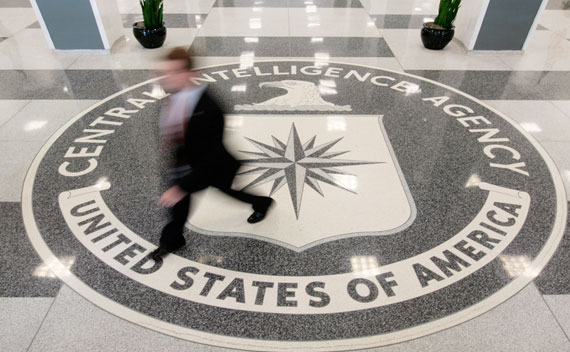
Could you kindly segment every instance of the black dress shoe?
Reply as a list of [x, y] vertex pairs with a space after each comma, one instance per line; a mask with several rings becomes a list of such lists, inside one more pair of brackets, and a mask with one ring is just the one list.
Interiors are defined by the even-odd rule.
[[256, 211], [248, 217], [247, 222], [253, 224], [259, 222], [265, 218], [266, 214], [266, 212], [262, 212]]
[[273, 203], [273, 199], [269, 198], [270, 199], [269, 203], [266, 208], [262, 211], [258, 211], [258, 210], [255, 211], [248, 217], [247, 222], [253, 224], [262, 221], [265, 217], [268, 211], [268, 210]]
[[163, 260], [161, 259], [169, 253], [170, 253], [166, 248], [162, 247], [159, 247], [151, 253], [151, 258], [157, 262]]

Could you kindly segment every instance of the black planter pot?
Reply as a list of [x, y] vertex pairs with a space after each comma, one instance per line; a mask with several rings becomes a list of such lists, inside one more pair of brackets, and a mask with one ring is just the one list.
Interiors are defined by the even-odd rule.
[[454, 28], [448, 29], [439, 29], [429, 27], [434, 24], [433, 22], [428, 22], [423, 24], [423, 28], [421, 30], [421, 37], [423, 44], [427, 49], [436, 50], [440, 50], [444, 48], [452, 39], [454, 35]]
[[157, 48], [163, 45], [166, 37], [167, 30], [163, 23], [162, 27], [154, 29], [146, 29], [143, 21], [133, 23], [133, 33], [135, 37], [142, 46], [146, 48]]

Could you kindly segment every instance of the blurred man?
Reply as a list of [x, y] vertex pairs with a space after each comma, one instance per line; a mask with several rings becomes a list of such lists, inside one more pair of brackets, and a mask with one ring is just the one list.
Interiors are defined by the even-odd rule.
[[177, 250], [185, 245], [183, 234], [184, 228], [190, 209], [191, 194], [211, 186], [215, 187], [230, 196], [252, 205], [254, 211], [247, 221], [252, 224], [263, 220], [273, 200], [269, 197], [258, 196], [231, 189], [232, 183], [240, 164], [225, 148], [222, 141], [224, 129], [224, 114], [220, 107], [208, 93], [206, 87], [194, 85], [190, 79], [196, 75], [192, 70], [192, 55], [182, 48], [175, 48], [166, 57], [166, 61], [159, 65], [159, 73], [164, 76], [161, 80], [161, 84], [165, 91], [171, 94], [161, 114], [161, 129], [162, 137], [170, 146], [174, 152], [173, 159], [172, 177], [174, 185], [161, 195], [159, 204], [171, 208], [171, 220], [164, 228], [161, 235], [159, 247], [151, 255], [156, 261], [170, 252]]

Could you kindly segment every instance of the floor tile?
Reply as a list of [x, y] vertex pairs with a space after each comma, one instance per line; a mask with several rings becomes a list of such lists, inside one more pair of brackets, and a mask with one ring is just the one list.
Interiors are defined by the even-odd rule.
[[365, 37], [379, 37], [380, 35], [374, 23], [364, 9], [309, 8], [303, 9], [295, 8], [289, 8], [289, 14], [290, 36], [312, 36], [323, 37], [327, 36], [340, 37], [348, 37], [352, 36]]
[[256, 56], [267, 57], [275, 56], [280, 57], [287, 57], [291, 55], [291, 39], [286, 37], [212, 37], [210, 36], [206, 37], [198, 36], [192, 43], [192, 48], [195, 53], [200, 56], [240, 56], [243, 52], [252, 53]]
[[[163, 18], [167, 30], [171, 29], [184, 28], [200, 28], [204, 21], [207, 16], [206, 14], [188, 14], [184, 13], [178, 14], [168, 13], [164, 13]], [[133, 23], [143, 20], [142, 14], [135, 13], [137, 14], [123, 14], [122, 19], [124, 28], [132, 28]]]
[[26, 27], [28, 29], [40, 29], [41, 27], [39, 21], [37, 21], [33, 23]]
[[371, 16], [376, 25], [380, 29], [384, 28], [387, 29], [421, 29], [424, 22], [434, 21], [435, 15], [396, 15], [392, 14], [390, 15], [375, 15]]
[[0, 128], [4, 124], [11, 118], [27, 104], [31, 101], [28, 100], [0, 100]]
[[267, 7], [294, 8], [361, 8], [363, 7], [359, 0], [264, 0], [217, 0], [214, 5], [214, 7], [256, 7], [263, 8]]
[[534, 285], [530, 284], [509, 300], [481, 316], [457, 326], [426, 337], [401, 344], [378, 349], [369, 350], [383, 352], [410, 351], [515, 351], [562, 351], [570, 349], [570, 343], [556, 321]]
[[386, 42], [383, 38], [355, 37], [295, 37], [291, 38], [291, 55], [301, 57], [306, 56], [325, 55], [341, 57], [393, 57], [393, 54]]
[[[0, 272], [0, 297], [55, 297], [61, 286], [60, 281], [54, 276], [36, 253], [27, 237], [22, 218], [20, 202], [7, 202], [2, 199], [0, 206], [2, 217], [0, 217], [0, 233], [2, 240], [2, 245], [0, 249], [0, 264], [3, 268]], [[5, 320], [3, 315], [0, 324]], [[0, 306], [2, 306], [2, 299], [0, 299]], [[1, 180], [7, 180], [4, 176]]]
[[546, 9], [551, 10], [566, 10], [570, 9], [570, 4], [567, 3], [567, 0], [548, 0], [548, 2], [546, 8]]
[[63, 124], [86, 108], [96, 103], [96, 100], [80, 100], [74, 101], [67, 100], [63, 101], [59, 100], [34, 100], [28, 104], [16, 114], [7, 122], [0, 127], [0, 141], [24, 142], [31, 141], [45, 141]]
[[[392, 57], [344, 57], [340, 56], [338, 57], [332, 57], [329, 59], [331, 62], [335, 62], [348, 63], [366, 66], [376, 67], [394, 71], [402, 72], [404, 71], [400, 65], [397, 59]], [[319, 62], [323, 62], [320, 59]]]
[[288, 0], [254, 0], [216, 0], [213, 7], [243, 7], [248, 8], [252, 7], [261, 8], [269, 7], [288, 8]]
[[37, 153], [43, 144], [43, 142], [36, 141], [28, 142], [17, 141], [13, 142], [7, 141], [0, 141], [0, 148], [2, 152], [0, 155], [0, 163], [2, 166], [0, 169], [0, 179], [3, 181], [0, 185], [0, 201], [17, 202], [21, 201], [22, 186], [29, 166]]
[[209, 346], [197, 344], [158, 333], [125, 321], [107, 312], [100, 309], [84, 299], [65, 285], [53, 304], [29, 350], [31, 352], [51, 350], [124, 351], [128, 350], [145, 351], [174, 351], [178, 350], [203, 352], [210, 351], [230, 351], [226, 349], [214, 348]]
[[483, 70], [473, 71], [449, 70], [407, 70], [407, 72], [427, 78], [458, 89], [477, 98], [487, 100], [570, 100], [570, 91], [564, 87], [570, 87], [570, 72], [544, 71], [487, 71]]
[[54, 51], [50, 49], [43, 34], [41, 29], [23, 29], [0, 43], [0, 70], [11, 69], [66, 69], [81, 55], [75, 51]]
[[564, 294], [562, 295], [543, 295], [544, 299], [554, 315], [560, 325], [564, 330], [567, 335], [570, 335], [570, 294]]
[[[570, 295], [570, 274], [568, 270], [570, 266], [570, 257], [568, 254], [570, 250], [570, 216], [568, 216], [564, 235], [561, 240], [561, 242], [553, 256], [545, 267], [534, 281], [541, 294], [546, 295]], [[567, 182], [568, 175], [564, 177]], [[552, 311], [556, 315], [556, 309]], [[561, 315], [559, 311], [557, 315]], [[566, 332], [569, 331], [565, 328]]]
[[570, 70], [570, 42], [564, 37], [552, 31], [534, 31], [528, 40], [525, 51], [522, 55], [501, 55], [500, 58], [513, 70], [534, 70], [555, 71]]
[[363, 6], [359, 0], [288, 0], [288, 7], [302, 7], [309, 8], [313, 7], [322, 8], [362, 8]]
[[500, 100], [498, 101], [486, 101], [486, 102], [517, 122], [528, 132], [540, 142], [547, 141], [570, 141], [570, 118], [562, 113], [549, 101], [531, 101], [509, 100]]
[[570, 142], [554, 142], [550, 141], [548, 142], [542, 142], [541, 144], [549, 154], [554, 161], [561, 175], [564, 182], [568, 199], [570, 199]]
[[[365, 58], [359, 57], [330, 57], [327, 59], [320, 57], [310, 57], [312, 58], [304, 57], [255, 57], [256, 61], [287, 60], [309, 60], [314, 59], [319, 65], [323, 65], [330, 61], [331, 62], [349, 63], [354, 64], [382, 68], [395, 71], [403, 71], [397, 60], [395, 58], [375, 57], [369, 57]], [[196, 57], [196, 63], [197, 67], [204, 67], [216, 65], [236, 63], [240, 63], [240, 57]]]
[[353, 57], [392, 57], [393, 55], [383, 38], [373, 38], [363, 37], [359, 38], [351, 37], [294, 37], [290, 38], [282, 37], [202, 37], [198, 36], [192, 44], [193, 50], [201, 56], [239, 56], [245, 53], [251, 53], [257, 57], [286, 57], [290, 56], [297, 57], [309, 57], [326, 55], [330, 56]]
[[52, 298], [0, 298], [0, 312], [2, 312], [2, 319], [0, 319], [0, 331], [3, 331], [0, 335], [0, 344], [4, 352], [17, 352], [26, 351], [31, 343], [45, 316], [49, 310], [54, 299]]
[[[208, 13], [216, 0], [194, 0], [190, 1], [186, 0], [169, 0], [164, 3], [164, 14], [175, 13], [194, 14], [198, 13], [203, 14]], [[140, 5], [138, 1], [117, 1], [119, 12], [122, 14], [138, 14], [142, 13]]]
[[30, 1], [28, 0], [3, 0], [0, 4], [0, 8], [30, 8], [31, 6]]
[[5, 37], [9, 36], [25, 28], [29, 25], [36, 21], [34, 10], [31, 8], [4, 8], [0, 5], [1, 10], [0, 13], [0, 36]]
[[554, 105], [562, 112], [567, 116], [570, 117], [570, 100], [565, 100], [567, 101], [561, 100], [557, 100], [559, 101], [552, 101], [553, 106]]
[[545, 10], [542, 14], [540, 18], [540, 24], [549, 30], [565, 38], [570, 38], [570, 10]]
[[68, 68], [85, 70], [90, 69], [114, 69], [121, 70], [144, 69], [151, 70], [155, 68], [157, 63], [161, 61], [168, 51], [175, 47], [181, 46], [186, 47], [190, 46], [194, 38], [198, 32], [198, 29], [192, 28], [168, 28], [166, 40], [162, 47], [154, 49], [146, 49], [137, 41], [130, 29], [124, 29], [125, 37], [117, 42], [112, 49], [111, 54], [105, 53], [84, 53]]
[[277, 8], [259, 8], [255, 9], [245, 8], [213, 8], [209, 13], [200, 31], [200, 36], [244, 36], [248, 37], [261, 36], [286, 36], [290, 35], [287, 9]]
[[102, 99], [133, 85], [147, 80], [153, 77], [153, 73], [146, 70], [122, 70], [0, 70], [0, 79], [5, 85], [0, 92], [0, 99], [15, 99], [19, 100], [32, 99], [68, 99], [86, 100], [93, 99]]
[[509, 70], [508, 66], [499, 58], [494, 56], [471, 56], [467, 55], [463, 45], [456, 40], [451, 41], [446, 48], [441, 51], [435, 51], [424, 48], [420, 38], [420, 29], [383, 29], [382, 32], [384, 38], [393, 52], [405, 70], [417, 70], [421, 69], [428, 70]]
[[420, 15], [429, 14], [427, 15], [437, 14], [439, 1], [435, 0], [400, 0], [396, 1], [390, 0], [361, 0], [363, 5], [370, 15], [384, 14], [411, 14]]

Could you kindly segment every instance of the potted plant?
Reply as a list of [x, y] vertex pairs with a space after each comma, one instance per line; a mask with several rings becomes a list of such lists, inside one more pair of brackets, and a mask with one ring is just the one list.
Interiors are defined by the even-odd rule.
[[433, 22], [425, 22], [421, 31], [421, 38], [424, 45], [427, 49], [440, 50], [444, 48], [452, 39], [454, 35], [454, 28], [453, 23], [457, 14], [457, 12], [460, 6], [461, 0], [440, 0], [438, 15]]
[[143, 21], [138, 21], [133, 24], [133, 33], [135, 37], [144, 48], [157, 48], [163, 45], [166, 37], [166, 28], [163, 21], [163, 0], [139, 0], [143, 15]]

